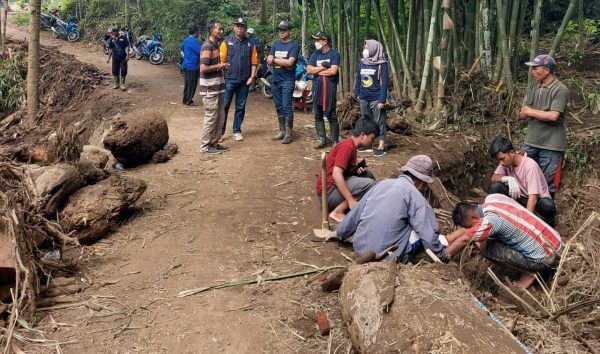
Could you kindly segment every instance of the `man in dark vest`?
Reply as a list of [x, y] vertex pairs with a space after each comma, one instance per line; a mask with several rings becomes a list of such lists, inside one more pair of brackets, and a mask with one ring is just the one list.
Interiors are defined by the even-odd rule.
[[225, 120], [223, 126], [223, 135], [225, 134], [228, 111], [234, 96], [236, 96], [235, 105], [235, 112], [233, 126], [233, 136], [236, 141], [242, 141], [243, 137], [241, 131], [241, 127], [245, 113], [245, 109], [249, 88], [256, 78], [257, 72], [258, 59], [256, 48], [253, 44], [245, 35], [247, 25], [242, 17], [235, 19], [234, 26], [234, 34], [225, 38], [221, 44], [220, 49], [220, 62], [230, 64], [229, 68], [225, 73], [225, 95], [224, 99], [225, 111]]

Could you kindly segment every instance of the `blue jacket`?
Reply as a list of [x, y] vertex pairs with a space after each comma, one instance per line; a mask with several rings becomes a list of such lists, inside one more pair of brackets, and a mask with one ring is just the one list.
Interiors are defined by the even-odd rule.
[[230, 64], [230, 68], [226, 70], [224, 76], [226, 81], [245, 81], [250, 77], [252, 65], [257, 65], [257, 63], [252, 60], [257, 61], [256, 54], [256, 50], [250, 40], [244, 36], [241, 40], [234, 35], [232, 35], [225, 38], [221, 44], [220, 51], [221, 61], [223, 61]]
[[199, 42], [195, 36], [189, 35], [181, 44], [180, 48], [184, 53], [184, 58], [182, 66], [184, 70], [199, 70], [200, 66], [200, 53], [201, 47]]

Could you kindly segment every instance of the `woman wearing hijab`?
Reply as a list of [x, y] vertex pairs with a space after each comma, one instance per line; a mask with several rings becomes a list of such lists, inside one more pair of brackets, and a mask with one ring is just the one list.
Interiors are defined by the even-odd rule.
[[[360, 108], [361, 116], [366, 115], [370, 117], [379, 125], [380, 131], [378, 147], [374, 151], [375, 157], [380, 157], [386, 155], [385, 146], [385, 141], [387, 130], [385, 103], [387, 99], [388, 84], [389, 80], [388, 75], [388, 64], [384, 54], [383, 47], [381, 43], [375, 40], [366, 40], [359, 65], [355, 82], [355, 94], [360, 103]], [[359, 149], [360, 153], [374, 150], [368, 149]]]

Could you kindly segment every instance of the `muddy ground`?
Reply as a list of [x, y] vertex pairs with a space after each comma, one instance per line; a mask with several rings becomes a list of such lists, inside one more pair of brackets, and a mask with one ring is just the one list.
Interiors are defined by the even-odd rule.
[[[158, 112], [167, 117], [171, 142], [179, 144], [180, 152], [169, 163], [143, 166], [120, 173], [141, 178], [148, 182], [148, 188], [137, 208], [117, 231], [81, 252], [81, 272], [75, 275], [90, 286], [76, 297], [100, 305], [100, 312], [82, 306], [41, 312], [39, 326], [46, 338], [58, 341], [63, 353], [92, 353], [301, 352], [349, 352], [351, 346], [341, 320], [337, 295], [322, 293], [315, 277], [309, 276], [278, 282], [216, 290], [185, 298], [177, 298], [178, 292], [234, 279], [261, 278], [306, 270], [312, 267], [349, 263], [343, 254], [350, 255], [351, 251], [332, 244], [311, 243], [306, 236], [319, 224], [320, 214], [314, 192], [315, 175], [318, 171], [319, 152], [312, 149], [315, 137], [311, 115], [296, 111], [296, 141], [288, 146], [268, 140], [277, 127], [273, 103], [255, 92], [250, 94], [243, 129], [245, 141], [233, 142], [229, 130], [224, 143], [232, 149], [223, 155], [207, 156], [199, 152], [203, 108], [181, 106], [182, 81], [175, 67], [169, 65], [153, 66], [146, 61], [131, 60], [127, 92], [111, 90], [107, 81], [98, 89], [95, 97], [105, 97], [101, 105], [87, 102], [84, 114], [92, 114], [103, 120], [122, 113], [142, 115]], [[370, 167], [378, 178], [396, 177], [400, 166], [414, 153], [428, 153], [438, 164], [438, 174], [450, 178], [465, 169], [465, 153], [472, 149], [473, 140], [461, 132], [403, 137], [405, 142], [382, 158], [367, 157]], [[109, 74], [110, 68], [98, 45], [68, 43], [44, 36], [43, 42]], [[319, 335], [311, 316], [320, 311], [326, 312], [333, 326], [330, 338]], [[16, 39], [25, 39], [23, 30], [9, 27], [9, 35]], [[32, 352], [56, 352], [56, 347], [34, 346]], [[92, 135], [92, 142], [98, 142], [101, 130]]]

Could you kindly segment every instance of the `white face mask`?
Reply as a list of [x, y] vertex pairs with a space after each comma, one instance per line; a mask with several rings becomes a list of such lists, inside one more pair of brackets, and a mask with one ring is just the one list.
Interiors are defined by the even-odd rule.
[[315, 43], [315, 47], [317, 50], [321, 50], [321, 49], [323, 46], [320, 42], [316, 41]]
[[363, 48], [362, 54], [363, 58], [368, 58], [369, 56], [369, 51], [366, 47], [364, 50]]

